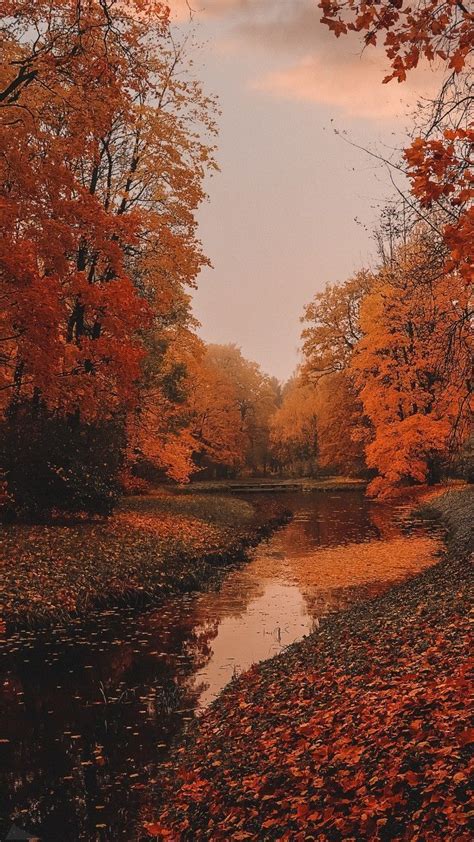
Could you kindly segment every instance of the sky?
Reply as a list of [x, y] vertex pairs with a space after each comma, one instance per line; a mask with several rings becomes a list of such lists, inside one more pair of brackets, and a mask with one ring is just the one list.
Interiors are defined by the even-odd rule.
[[382, 206], [394, 193], [386, 168], [352, 143], [390, 156], [405, 143], [410, 111], [420, 96], [429, 95], [435, 82], [432, 74], [421, 70], [402, 85], [380, 83], [388, 68], [384, 52], [371, 48], [362, 51], [359, 39], [335, 38], [320, 22], [321, 13], [315, 0], [188, 0], [169, 0], [178, 34], [194, 30], [199, 49], [192, 51], [196, 72], [208, 92], [218, 96], [220, 108], [217, 160], [221, 171], [206, 183], [210, 200], [199, 210], [200, 238], [214, 268], [202, 270], [194, 300], [194, 312], [201, 324], [199, 333], [206, 342], [235, 343], [266, 372], [285, 381], [296, 369], [301, 328], [300, 317], [306, 304], [325, 284], [343, 281], [360, 268], [372, 264], [376, 254], [372, 233]]

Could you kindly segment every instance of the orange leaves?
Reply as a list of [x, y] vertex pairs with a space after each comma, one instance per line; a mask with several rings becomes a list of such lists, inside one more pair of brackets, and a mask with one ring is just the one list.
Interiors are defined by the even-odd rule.
[[[24, 21], [14, 17], [10, 24], [11, 46], [17, 54], [16, 62], [5, 67], [5, 96], [0, 125], [3, 183], [8, 183], [5, 250], [0, 252], [0, 282], [9, 320], [21, 333], [12, 354], [16, 362], [10, 366], [10, 385], [13, 390], [14, 371], [22, 370], [15, 383], [17, 397], [30, 398], [36, 388], [48, 407], [72, 412], [79, 407], [92, 416], [107, 404], [127, 403], [139, 373], [139, 360], [133, 338], [147, 320], [146, 306], [124, 268], [124, 251], [135, 244], [140, 222], [130, 214], [126, 218], [109, 212], [99, 190], [99, 150], [103, 137], [109, 132], [117, 110], [128, 111], [143, 30], [129, 13], [113, 11], [104, 4], [89, 4], [77, 27], [75, 3], [39, 4], [24, 10]], [[31, 84], [21, 83], [22, 62], [35, 71]], [[34, 44], [20, 34], [23, 27], [42, 33]], [[108, 14], [121, 16], [105, 42], [103, 35], [109, 28]], [[0, 18], [0, 41], [5, 35], [5, 18]], [[68, 354], [70, 344], [76, 345], [77, 354]], [[124, 46], [129, 50], [129, 59], [124, 61]], [[12, 108], [18, 118], [12, 121]]]
[[372, 494], [385, 494], [408, 479], [423, 483], [429, 478], [433, 465], [446, 451], [455, 424], [463, 437], [466, 417], [458, 415], [459, 401], [464, 392], [463, 379], [468, 357], [463, 341], [455, 348], [450, 339], [468, 302], [459, 276], [446, 277], [427, 261], [431, 250], [430, 237], [420, 230], [403, 253], [399, 251], [393, 265], [380, 273], [378, 282], [362, 307], [361, 321], [364, 334], [353, 360], [353, 367], [365, 410], [374, 425], [375, 437], [366, 449], [369, 466], [376, 467], [381, 475], [371, 485]]
[[262, 372], [257, 364], [244, 358], [239, 348], [234, 345], [213, 345], [208, 345], [202, 359], [191, 369], [192, 381], [190, 385], [190, 407], [192, 415], [192, 429], [196, 450], [203, 465], [210, 463], [224, 464], [234, 468], [243, 466], [246, 462], [255, 469], [267, 455], [269, 420], [275, 409], [278, 389], [275, 382]]
[[474, 225], [474, 214], [472, 206], [474, 195], [474, 176], [472, 168], [472, 151], [474, 143], [474, 130], [460, 127], [455, 129], [447, 128], [439, 139], [430, 140], [418, 138], [404, 152], [412, 185], [412, 191], [423, 207], [430, 208], [444, 202], [450, 207], [451, 221], [444, 226], [444, 237], [450, 253], [447, 262], [447, 271], [459, 271], [467, 286], [472, 283], [472, 240]]
[[323, 12], [321, 22], [329, 27], [337, 36], [353, 31], [366, 33], [364, 37], [365, 44], [376, 44], [378, 34], [383, 37], [385, 50], [392, 64], [393, 72], [385, 81], [395, 78], [403, 82], [407, 71], [417, 67], [422, 56], [431, 61], [437, 56], [447, 63], [458, 74], [464, 69], [472, 42], [472, 14], [468, 7], [454, 0], [442, 3], [437, 0], [409, 3], [404, 0], [384, 0], [376, 4], [359, 0], [320, 0], [319, 5]]
[[172, 832], [163, 827], [157, 822], [144, 822], [143, 826], [146, 831], [151, 837], [164, 839], [168, 839], [172, 837]]
[[[2, 299], [0, 373], [2, 412], [13, 398], [28, 401], [33, 395], [58, 414], [80, 412], [82, 419], [129, 413], [145, 402], [138, 388], [144, 380], [145, 359], [158, 333], [161, 350], [176, 340], [174, 329], [193, 326], [186, 286], [193, 285], [201, 266], [207, 262], [196, 235], [195, 210], [204, 197], [203, 179], [207, 169], [215, 167], [209, 137], [214, 131], [211, 100], [204, 95], [197, 80], [187, 80], [185, 51], [170, 49], [167, 6], [151, 0], [89, 2], [78, 19], [76, 0], [21, 4], [11, 11], [7, 0], [0, 0], [0, 48], [7, 47], [7, 60], [0, 70], [0, 180], [5, 189], [0, 197], [0, 214], [4, 236], [0, 245], [0, 295]], [[165, 423], [160, 429], [164, 461], [175, 478], [184, 479], [189, 475], [191, 446], [184, 436], [168, 436]], [[145, 379], [149, 388], [153, 365], [148, 365]]]
[[[391, 259], [370, 277], [367, 273], [317, 295], [305, 314], [303, 375], [311, 384], [306, 387], [314, 409], [319, 464], [345, 470], [361, 466], [361, 447], [365, 446], [366, 465], [379, 473], [368, 487], [373, 496], [390, 496], [403, 484], [436, 482], [444, 457], [461, 445], [469, 431], [469, 386], [471, 350], [469, 297], [460, 273], [446, 274], [442, 249], [428, 227], [419, 224], [404, 244], [392, 250]], [[413, 161], [426, 162], [425, 140], [414, 142], [411, 153]], [[436, 166], [443, 167], [443, 143], [431, 142]], [[274, 422], [284, 417], [285, 401]], [[457, 132], [447, 132], [447, 142], [451, 143]], [[288, 427], [295, 430], [294, 411]]]

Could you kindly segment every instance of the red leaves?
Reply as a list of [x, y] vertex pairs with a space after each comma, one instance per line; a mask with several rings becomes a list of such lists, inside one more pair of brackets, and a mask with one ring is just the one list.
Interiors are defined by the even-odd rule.
[[460, 745], [464, 747], [465, 746], [470, 745], [474, 743], [474, 728], [470, 728], [463, 731], [457, 735], [457, 740]]
[[[408, 590], [373, 614], [336, 619], [333, 626], [276, 661], [261, 665], [242, 679], [203, 720], [197, 742], [180, 761], [185, 767], [173, 770], [172, 789], [159, 820], [179, 838], [258, 839], [264, 830], [269, 839], [356, 839], [403, 838], [422, 827], [426, 839], [462, 838], [468, 814], [464, 791], [468, 773], [468, 746], [473, 733], [462, 725], [469, 721], [468, 697], [464, 680], [468, 623], [459, 611], [458, 574], [446, 572], [440, 582], [435, 578], [426, 595], [420, 590], [410, 598]], [[206, 794], [209, 811], [196, 808], [193, 790], [189, 788], [188, 774]], [[184, 783], [176, 790], [176, 770]], [[417, 598], [422, 600], [424, 612], [417, 612]], [[352, 636], [340, 634], [350, 625]], [[212, 763], [218, 751], [219, 765]]]
[[396, 77], [401, 82], [409, 70], [416, 68], [422, 55], [431, 62], [435, 54], [445, 60], [450, 56], [449, 67], [459, 74], [464, 68], [472, 40], [472, 12], [456, 0], [450, 0], [441, 4], [436, 0], [408, 4], [403, 0], [384, 0], [378, 4], [357, 0], [320, 0], [319, 5], [323, 12], [322, 22], [338, 36], [349, 31], [365, 32], [365, 43], [375, 43], [377, 33], [383, 35], [386, 52], [392, 63], [393, 72], [384, 82]]
[[146, 822], [142, 825], [146, 831], [151, 837], [165, 839], [170, 839], [173, 835], [170, 831], [163, 827], [157, 822]]

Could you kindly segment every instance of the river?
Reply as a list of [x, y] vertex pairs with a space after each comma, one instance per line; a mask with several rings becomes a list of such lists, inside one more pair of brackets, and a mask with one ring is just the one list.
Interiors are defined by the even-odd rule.
[[248, 563], [228, 569], [219, 586], [204, 592], [176, 597], [157, 607], [141, 611], [125, 609], [102, 611], [93, 620], [50, 631], [19, 633], [0, 643], [0, 752], [2, 795], [0, 838], [5, 838], [12, 824], [48, 842], [80, 840], [107, 842], [136, 840], [143, 817], [142, 813], [171, 746], [179, 740], [229, 681], [255, 662], [266, 659], [313, 630], [327, 614], [374, 595], [435, 561], [439, 540], [414, 523], [409, 530], [399, 524], [402, 512], [394, 506], [369, 503], [360, 492], [320, 493], [281, 494], [282, 502], [295, 513], [292, 521], [254, 550]]

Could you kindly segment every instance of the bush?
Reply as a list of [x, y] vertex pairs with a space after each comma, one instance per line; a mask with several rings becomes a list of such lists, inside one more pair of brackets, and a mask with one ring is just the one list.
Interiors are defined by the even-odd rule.
[[1, 428], [0, 466], [5, 482], [8, 499], [8, 509], [11, 516], [35, 520], [50, 517], [54, 510], [106, 515], [111, 513], [119, 497], [120, 489], [118, 477], [124, 461], [125, 439], [123, 424], [116, 421], [85, 423], [76, 417], [63, 417], [31, 403], [26, 403], [11, 409]]

